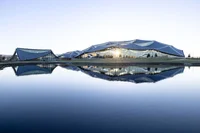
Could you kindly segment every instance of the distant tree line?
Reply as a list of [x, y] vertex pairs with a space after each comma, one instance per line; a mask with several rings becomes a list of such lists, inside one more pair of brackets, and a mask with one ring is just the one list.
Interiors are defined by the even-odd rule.
[[0, 55], [0, 61], [5, 61], [6, 59], [6, 57], [2, 55]]

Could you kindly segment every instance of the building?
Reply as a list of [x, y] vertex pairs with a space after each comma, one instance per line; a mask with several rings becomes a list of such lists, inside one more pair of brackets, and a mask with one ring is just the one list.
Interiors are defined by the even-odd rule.
[[63, 57], [68, 58], [146, 58], [165, 57], [170, 58], [185, 57], [183, 50], [178, 49], [170, 45], [165, 44], [157, 41], [153, 41], [143, 40], [135, 39], [137, 40], [123, 41], [107, 42], [105, 43], [94, 45], [84, 50], [80, 51], [76, 51], [68, 52], [62, 55]]
[[58, 57], [51, 51], [53, 50], [41, 49], [31, 49], [21, 48], [17, 48], [14, 53], [10, 60], [15, 61], [50, 61], [57, 60]]

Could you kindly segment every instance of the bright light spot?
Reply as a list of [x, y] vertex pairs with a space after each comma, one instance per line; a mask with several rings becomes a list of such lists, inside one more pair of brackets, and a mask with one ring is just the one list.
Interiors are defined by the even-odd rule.
[[116, 49], [114, 52], [114, 56], [117, 57], [119, 57], [121, 53], [119, 49]]

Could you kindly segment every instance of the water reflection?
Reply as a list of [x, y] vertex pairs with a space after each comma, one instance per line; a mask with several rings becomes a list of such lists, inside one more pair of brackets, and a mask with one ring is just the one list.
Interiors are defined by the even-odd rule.
[[58, 65], [47, 64], [49, 65], [31, 65], [17, 66], [13, 66], [13, 69], [16, 75], [19, 76], [33, 75], [42, 74], [51, 74], [53, 71], [57, 66]]
[[[72, 133], [76, 132], [98, 133], [103, 132], [116, 133], [139, 132], [168, 133], [185, 132], [200, 133], [199, 125], [200, 107], [199, 105], [200, 99], [199, 79], [200, 67], [193, 67], [185, 70], [183, 66], [147, 66], [143, 65], [137, 66], [133, 66], [83, 65], [65, 65], [61, 64], [53, 65], [33, 65], [4, 66], [0, 72], [1, 85], [0, 94], [0, 133], [12, 132], [26, 132], [55, 132]], [[131, 82], [112, 82], [90, 77], [89, 73], [96, 75], [103, 75], [113, 80], [117, 78], [121, 80], [124, 77], [142, 77], [159, 77], [157, 81], [161, 79], [167, 79], [160, 82], [156, 82], [156, 84], [134, 84]], [[168, 80], [167, 78], [172, 76], [176, 76]], [[16, 77], [13, 70], [17, 71]], [[177, 76], [176, 75], [183, 72], [185, 73]], [[124, 78], [124, 81], [129, 80]], [[21, 77], [20, 75], [27, 75]], [[144, 82], [144, 80], [139, 81]]]
[[[76, 71], [80, 71], [84, 73], [93, 77], [102, 79], [110, 81], [125, 81], [137, 83], [154, 83], [168, 78], [173, 77], [176, 75], [184, 72], [184, 66], [164, 66], [160, 65], [154, 66], [122, 66], [124, 65], [118, 66], [114, 66], [86, 65], [79, 66], [71, 65], [66, 65], [46, 64], [33, 64], [29, 65], [9, 66], [6, 67], [12, 67], [17, 77], [18, 76], [38, 75], [41, 74], [51, 74], [56, 67], [60, 66], [65, 69]], [[5, 69], [1, 66], [1, 70]]]
[[165, 79], [172, 77], [176, 75], [184, 72], [184, 67], [182, 66], [122, 66], [118, 67], [114, 66], [82, 66], [76, 67], [78, 66], [67, 66], [63, 68], [78, 71], [80, 71], [93, 77], [98, 78], [99, 78], [111, 81], [125, 81], [137, 83], [143, 83], [148, 82], [148, 83], [152, 82], [154, 83], [159, 81]]

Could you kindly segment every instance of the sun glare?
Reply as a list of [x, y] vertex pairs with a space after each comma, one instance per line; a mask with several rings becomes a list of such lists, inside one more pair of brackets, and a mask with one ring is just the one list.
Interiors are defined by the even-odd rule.
[[114, 56], [117, 57], [119, 57], [121, 53], [119, 49], [116, 49], [114, 52]]

